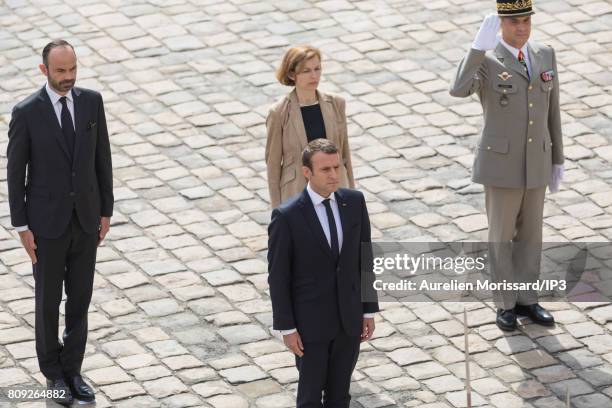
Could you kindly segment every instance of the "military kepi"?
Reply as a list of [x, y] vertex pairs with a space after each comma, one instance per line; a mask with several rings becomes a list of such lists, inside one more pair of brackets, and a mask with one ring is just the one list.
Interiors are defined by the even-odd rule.
[[532, 7], [532, 0], [497, 0], [497, 8], [498, 16], [503, 17], [505, 16], [508, 17], [531, 15], [535, 13]]

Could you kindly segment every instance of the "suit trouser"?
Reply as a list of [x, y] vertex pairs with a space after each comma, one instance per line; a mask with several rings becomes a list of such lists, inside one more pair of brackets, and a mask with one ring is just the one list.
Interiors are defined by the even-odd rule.
[[[97, 233], [89, 234], [83, 231], [74, 211], [71, 220], [65, 232], [58, 239], [50, 239], [35, 237], [37, 262], [33, 267], [35, 282], [35, 324], [36, 348], [40, 369], [43, 375], [49, 379], [59, 379], [62, 375], [73, 376], [79, 374], [85, 350], [87, 337], [87, 314], [92, 294], [93, 283], [98, 237]], [[66, 293], [65, 314], [65, 329], [63, 335], [63, 346], [58, 342], [59, 308], [62, 297], [62, 287], [64, 283]]]
[[360, 337], [349, 336], [341, 329], [337, 336], [329, 341], [313, 342], [303, 342], [304, 354], [301, 358], [296, 356], [296, 363], [299, 373], [297, 400], [297, 408], [348, 408], [351, 398], [349, 393], [351, 377], [357, 361], [360, 345]]
[[[485, 198], [487, 215], [489, 226], [488, 240], [489, 244], [489, 260], [491, 277], [494, 282], [536, 282], [539, 276], [542, 245], [542, 230], [543, 210], [546, 187], [530, 189], [520, 188], [505, 188], [485, 186]], [[532, 290], [510, 291], [493, 291], [493, 300], [498, 308], [511, 309], [517, 304], [526, 305], [537, 303], [537, 292]]]

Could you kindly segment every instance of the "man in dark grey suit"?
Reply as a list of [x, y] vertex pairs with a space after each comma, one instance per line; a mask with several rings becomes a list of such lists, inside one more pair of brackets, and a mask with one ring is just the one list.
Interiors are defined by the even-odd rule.
[[340, 159], [336, 146], [327, 139], [317, 139], [310, 142], [304, 150], [302, 158], [304, 176], [308, 179], [308, 186], [300, 193], [273, 210], [269, 233], [269, 248], [268, 252], [270, 293], [273, 311], [273, 328], [281, 331], [285, 344], [295, 355], [299, 374], [297, 408], [348, 408], [350, 400], [349, 390], [351, 376], [357, 360], [360, 342], [370, 339], [375, 329], [374, 314], [379, 310], [375, 292], [367, 288], [372, 283], [370, 223], [363, 194], [355, 190], [339, 188]]
[[[65, 390], [56, 401], [62, 404], [71, 404], [73, 396], [82, 401], [93, 401], [95, 397], [92, 389], [83, 380], [80, 374], [87, 338], [87, 311], [91, 300], [97, 247], [109, 231], [113, 205], [111, 153], [102, 98], [98, 92], [74, 87], [77, 69], [76, 55], [72, 46], [64, 40], [55, 40], [46, 45], [42, 54], [43, 63], [39, 67], [47, 79], [46, 85], [15, 106], [9, 126], [8, 161], [7, 174], [11, 220], [32, 262], [35, 282], [35, 319], [36, 349], [40, 368], [50, 389]], [[59, 309], [64, 285], [67, 298], [65, 308], [65, 327], [62, 345], [58, 340]]]
[[[451, 96], [466, 97], [476, 93], [481, 101], [484, 113], [484, 126], [475, 157], [472, 180], [485, 186], [486, 210], [489, 222], [490, 266], [492, 277], [497, 281], [534, 282], [539, 275], [542, 241], [542, 226], [545, 191], [548, 184], [551, 193], [557, 191], [562, 178], [564, 161], [559, 100], [559, 79], [554, 49], [530, 41], [532, 6], [531, 0], [497, 0], [498, 13], [486, 17], [469, 52], [461, 62], [450, 88]], [[516, 314], [529, 316], [534, 322], [546, 325], [554, 324], [553, 316], [540, 306], [535, 290], [519, 291], [496, 291], [494, 299], [498, 308], [496, 322], [500, 329], [510, 331], [516, 328]]]

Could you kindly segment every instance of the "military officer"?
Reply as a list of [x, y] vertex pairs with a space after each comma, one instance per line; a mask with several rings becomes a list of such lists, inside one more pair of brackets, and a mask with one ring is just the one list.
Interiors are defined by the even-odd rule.
[[[533, 10], [531, 0], [497, 0], [497, 13], [485, 17], [470, 50], [461, 62], [450, 88], [450, 94], [457, 97], [466, 97], [477, 93], [484, 111], [484, 125], [475, 156], [472, 180], [484, 185], [486, 209], [489, 226], [490, 269], [493, 279], [525, 282], [538, 280], [542, 242], [542, 225], [544, 198], [547, 184], [551, 192], [557, 192], [563, 175], [563, 151], [559, 99], [559, 81], [554, 49], [529, 40]], [[516, 314], [529, 316], [534, 322], [546, 325], [554, 324], [554, 317], [539, 304], [535, 291], [495, 291], [494, 300], [498, 309], [496, 323], [503, 330], [510, 331], [516, 329]]]

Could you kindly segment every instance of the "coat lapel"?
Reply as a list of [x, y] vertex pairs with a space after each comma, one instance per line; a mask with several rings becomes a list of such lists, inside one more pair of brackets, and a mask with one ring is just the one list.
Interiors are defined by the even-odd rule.
[[304, 217], [315, 240], [321, 247], [326, 254], [333, 260], [333, 258], [329, 244], [323, 230], [318, 217], [314, 208], [314, 204], [310, 198], [306, 189], [304, 189], [300, 201], [301, 207]]
[[539, 49], [532, 47], [531, 44], [528, 44], [528, 51], [530, 59], [531, 69], [531, 84], [535, 84], [539, 80], [542, 63], [541, 58], [542, 57]]
[[299, 102], [297, 96], [295, 88], [289, 95], [290, 105], [290, 121], [295, 131], [301, 146], [300, 147], [300, 151], [304, 149], [308, 142], [305, 128]]
[[[343, 248], [344, 244], [348, 242], [349, 224], [349, 218], [348, 216], [349, 206], [343, 195], [339, 189], [335, 193], [336, 198], [340, 215], [341, 225], [342, 223], [343, 241]], [[342, 249], [340, 249], [340, 257], [342, 254]]]
[[522, 76], [529, 82], [529, 78], [522, 65], [519, 63], [517, 58], [500, 42], [495, 49], [495, 53], [498, 59], [503, 63], [505, 67], [511, 69]]
[[71, 162], [71, 156], [67, 144], [65, 140], [51, 101], [49, 96], [44, 86], [40, 91], [39, 98], [39, 102], [41, 111], [44, 117], [50, 125], [51, 132], [56, 139], [61, 148], [65, 154], [67, 159]]
[[73, 162], [75, 162], [78, 157], [79, 150], [82, 143], [84, 135], [83, 126], [85, 122], [83, 101], [80, 99], [81, 92], [78, 88], [73, 88], [72, 91], [73, 101], [73, 105], [75, 118], [75, 130], [76, 136]]
[[333, 102], [331, 96], [317, 91], [317, 95], [324, 123], [326, 135], [327, 139], [334, 142], [338, 146], [340, 146], [338, 138], [340, 137], [337, 133], [335, 125], [336, 116], [334, 110]]

